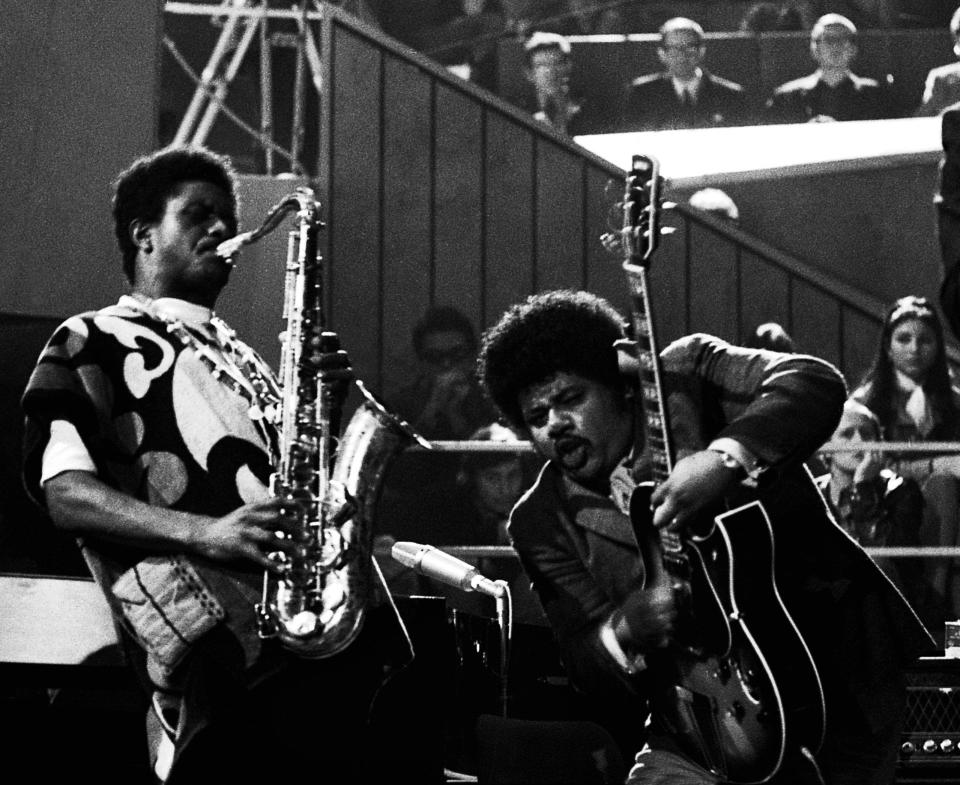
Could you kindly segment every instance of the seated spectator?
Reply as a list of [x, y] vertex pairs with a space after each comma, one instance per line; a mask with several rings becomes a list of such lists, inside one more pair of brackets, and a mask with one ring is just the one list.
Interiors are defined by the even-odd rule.
[[413, 426], [425, 438], [438, 440], [465, 439], [480, 426], [495, 419], [495, 410], [487, 400], [475, 377], [474, 365], [477, 342], [473, 325], [463, 313], [451, 306], [436, 306], [429, 309], [415, 326], [412, 337], [413, 348], [419, 364], [419, 373], [413, 381], [395, 392], [388, 400], [394, 411]]
[[533, 87], [533, 99], [528, 107], [534, 118], [569, 136], [600, 131], [600, 127], [589, 117], [586, 100], [571, 95], [570, 82], [572, 67], [569, 42], [559, 34], [547, 32], [534, 32], [524, 45], [526, 64], [524, 75]]
[[[917, 116], [934, 116], [940, 114], [951, 105], [960, 102], [960, 62], [954, 62], [931, 69], [926, 78], [924, 92], [921, 104], [914, 114]], [[949, 29], [954, 41], [954, 53], [960, 58], [960, 6], [950, 18]]]
[[455, 73], [488, 90], [495, 90], [497, 83], [496, 49], [500, 39], [505, 30], [506, 21], [501, 8], [497, 0], [446, 0], [441, 5], [434, 23], [422, 29], [417, 36], [417, 47]]
[[[951, 441], [960, 439], [960, 394], [952, 386], [946, 358], [942, 323], [926, 298], [909, 296], [897, 300], [887, 311], [874, 361], [852, 398], [866, 406], [878, 417], [884, 440], [900, 442]], [[958, 545], [960, 454], [905, 452], [889, 455], [889, 465], [897, 474], [920, 483], [926, 503], [920, 538], [924, 545], [954, 546]], [[956, 572], [953, 560], [937, 559], [925, 560], [925, 578], [934, 602], [952, 619], [960, 612], [960, 573]]]
[[765, 114], [768, 122], [785, 123], [796, 123], [879, 119], [893, 116], [888, 84], [854, 74], [850, 67], [857, 55], [856, 28], [850, 20], [843, 16], [831, 13], [820, 17], [811, 31], [810, 53], [818, 66], [816, 72], [777, 87], [766, 105]]
[[[864, 546], [916, 546], [920, 544], [919, 532], [923, 517], [924, 502], [920, 487], [914, 479], [900, 476], [890, 469], [884, 468], [884, 455], [877, 452], [838, 452], [825, 458], [829, 473], [816, 478], [838, 521], [850, 536]], [[830, 441], [837, 442], [878, 442], [882, 439], [880, 422], [870, 410], [853, 399], [846, 401], [841, 420]], [[897, 559], [878, 556], [875, 560], [912, 604], [919, 609], [924, 599], [922, 588], [922, 565], [915, 559]]]
[[[477, 342], [473, 324], [462, 312], [450, 306], [435, 306], [428, 309], [414, 327], [412, 341], [420, 370], [411, 382], [386, 396], [386, 407], [412, 425], [421, 435], [430, 440], [464, 440], [485, 424], [495, 421], [497, 414], [478, 384], [474, 370]], [[382, 523], [381, 531], [390, 533], [399, 540], [416, 540], [426, 533], [424, 527], [424, 511], [443, 508], [457, 492], [457, 477], [460, 470], [460, 457], [456, 452], [415, 450], [411, 449], [400, 454], [386, 470], [377, 516]]]
[[667, 21], [660, 29], [660, 41], [657, 52], [665, 71], [638, 77], [628, 85], [622, 104], [621, 131], [641, 131], [740, 125], [747, 121], [748, 108], [743, 86], [709, 73], [703, 66], [706, 51], [703, 29], [696, 21], [677, 16]]

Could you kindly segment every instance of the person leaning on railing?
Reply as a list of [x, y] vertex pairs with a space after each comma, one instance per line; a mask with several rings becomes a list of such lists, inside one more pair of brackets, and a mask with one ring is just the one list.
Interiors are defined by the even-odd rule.
[[[817, 484], [823, 492], [838, 522], [850, 536], [865, 547], [918, 546], [924, 505], [922, 492], [916, 480], [903, 477], [884, 465], [885, 455], [878, 450], [838, 451], [825, 457], [827, 473], [817, 477]], [[927, 610], [923, 589], [922, 563], [914, 559], [897, 560], [888, 556], [879, 556], [874, 559], [917, 610], [929, 628], [943, 629], [938, 607]], [[840, 423], [831, 438], [831, 442], [878, 442], [882, 440], [881, 425], [875, 414], [860, 402], [850, 399], [845, 403]]]
[[[943, 327], [930, 302], [924, 297], [908, 296], [897, 300], [887, 311], [874, 361], [852, 397], [872, 411], [881, 423], [883, 439], [896, 442], [960, 441], [960, 392], [953, 388], [945, 353]], [[920, 534], [922, 545], [954, 546], [958, 544], [958, 514], [960, 510], [960, 454], [939, 452], [889, 453], [891, 468], [905, 477], [913, 478], [921, 485], [926, 505]], [[934, 601], [942, 601], [944, 613], [955, 617], [960, 611], [960, 573], [949, 560], [931, 559], [926, 562], [926, 583]]]

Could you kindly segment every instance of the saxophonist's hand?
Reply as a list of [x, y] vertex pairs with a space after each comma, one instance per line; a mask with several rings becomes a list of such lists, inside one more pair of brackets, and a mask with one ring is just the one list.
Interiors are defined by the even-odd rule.
[[319, 371], [324, 381], [336, 381], [349, 382], [353, 377], [353, 373], [350, 360], [346, 351], [342, 349], [338, 335], [333, 332], [323, 332], [319, 340], [319, 345], [311, 357], [312, 362]]
[[292, 521], [282, 512], [282, 501], [275, 497], [247, 504], [222, 517], [213, 519], [208, 525], [197, 527], [192, 549], [203, 556], [216, 561], [229, 562], [241, 560], [252, 561], [264, 569], [277, 570], [278, 565], [267, 555], [278, 550], [291, 555], [295, 547], [292, 540], [283, 538], [278, 532], [294, 532]]

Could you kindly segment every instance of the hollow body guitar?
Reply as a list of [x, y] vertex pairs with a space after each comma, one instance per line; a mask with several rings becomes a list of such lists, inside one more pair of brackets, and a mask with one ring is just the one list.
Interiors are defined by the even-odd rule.
[[659, 239], [660, 179], [656, 159], [634, 155], [623, 201], [625, 268], [633, 302], [632, 315], [646, 451], [652, 467], [653, 482], [639, 485], [631, 501], [631, 519], [646, 572], [645, 587], [666, 586], [673, 588], [679, 604], [679, 619], [670, 647], [647, 654], [653, 687], [652, 706], [656, 717], [698, 763], [730, 783], [741, 785], [768, 782], [781, 768], [788, 754], [817, 752], [823, 740], [825, 717], [822, 687], [810, 652], [781, 598], [776, 581], [774, 524], [777, 508], [758, 496], [733, 509], [703, 516], [691, 524], [656, 529], [652, 523], [649, 498], [654, 488], [671, 474], [674, 460], [657, 343], [654, 336], [646, 272]]

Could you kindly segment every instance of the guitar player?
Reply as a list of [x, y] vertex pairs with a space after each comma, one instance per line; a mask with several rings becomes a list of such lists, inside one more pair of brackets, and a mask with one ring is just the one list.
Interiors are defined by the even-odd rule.
[[[509, 309], [484, 336], [479, 361], [481, 380], [509, 423], [527, 435], [547, 462], [535, 484], [513, 510], [508, 531], [550, 621], [571, 680], [584, 693], [620, 706], [626, 694], [635, 726], [636, 761], [628, 777], [629, 785], [694, 785], [736, 781], [697, 744], [696, 729], [680, 729], [658, 710], [665, 696], [682, 694], [664, 676], [671, 660], [681, 657], [677, 639], [687, 602], [674, 588], [643, 584], [650, 568], [640, 556], [628, 500], [645, 463], [634, 392], [636, 377], [623, 373], [624, 319], [609, 302], [586, 292], [556, 291], [534, 295]], [[653, 526], [703, 533], [704, 510], [728, 498], [753, 494], [771, 508], [777, 590], [816, 666], [825, 710], [825, 731], [803, 739], [788, 719], [783, 752], [768, 783], [891, 784], [906, 701], [904, 666], [933, 649], [933, 641], [901, 595], [859, 546], [844, 534], [829, 515], [802, 462], [829, 438], [839, 419], [846, 393], [842, 375], [826, 362], [810, 357], [737, 347], [699, 333], [674, 342], [662, 352], [662, 378], [677, 459], [669, 476], [650, 495]], [[705, 728], [712, 722], [735, 727], [740, 706], [706, 708], [691, 694]], [[808, 690], [811, 702], [822, 698], [818, 690]], [[751, 619], [762, 630], [763, 619]]]

